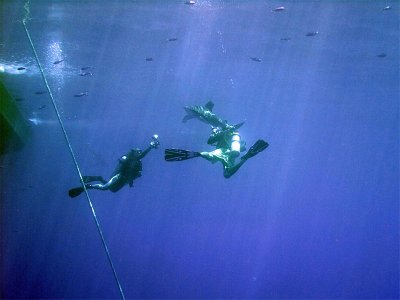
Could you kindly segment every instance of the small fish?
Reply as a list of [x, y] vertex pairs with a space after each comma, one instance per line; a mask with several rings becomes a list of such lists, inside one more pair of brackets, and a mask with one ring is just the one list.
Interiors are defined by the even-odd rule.
[[305, 35], [308, 37], [312, 37], [317, 35], [320, 33], [317, 31], [313, 32], [309, 32]]
[[172, 41], [176, 41], [179, 39], [177, 38], [171, 38], [167, 39], [167, 41], [172, 42]]
[[42, 95], [47, 93], [47, 91], [38, 91], [34, 93], [37, 95]]
[[145, 60], [148, 61], [153, 61], [153, 58], [151, 57], [146, 57]]
[[390, 6], [387, 6], [383, 8], [384, 11], [389, 10], [393, 7]]
[[84, 71], [92, 68], [89, 66], [85, 66], [87, 67], [82, 67], [81, 70]]
[[22, 98], [15, 98], [15, 101], [20, 102], [25, 100]]
[[186, 1], [185, 4], [190, 5], [194, 5], [196, 2], [192, 0], [188, 1]]
[[284, 41], [289, 41], [292, 39], [288, 37], [284, 37], [286, 38], [282, 38], [279, 40]]
[[262, 60], [260, 58], [256, 57], [250, 57], [250, 59], [256, 62], [261, 62]]
[[46, 108], [46, 105], [41, 105], [42, 106], [38, 107], [39, 110], [43, 110], [42, 109]]
[[82, 72], [81, 71], [80, 76], [91, 76], [94, 75], [90, 72]]
[[285, 9], [285, 7], [284, 6], [281, 6], [277, 7], [271, 10], [277, 12], [278, 12], [286, 10]]
[[53, 63], [54, 64], [56, 65], [64, 61], [64, 59], [60, 59], [62, 60], [58, 60]]
[[387, 56], [387, 54], [386, 53], [382, 53], [377, 55], [376, 56], [376, 57], [383, 58]]
[[88, 91], [84, 91], [86, 92], [82, 92], [74, 95], [74, 97], [80, 97], [87, 96], [88, 95]]
[[24, 67], [18, 67], [17, 70], [21, 71], [22, 70], [26, 70], [26, 68]]

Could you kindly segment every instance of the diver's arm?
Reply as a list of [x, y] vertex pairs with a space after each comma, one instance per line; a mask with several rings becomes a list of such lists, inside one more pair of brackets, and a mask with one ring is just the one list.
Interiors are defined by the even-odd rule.
[[149, 147], [142, 151], [142, 152], [139, 157], [139, 159], [141, 159], [145, 157], [150, 151], [152, 148], [153, 150], [153, 146], [149, 146]]
[[227, 128], [223, 130], [219, 128], [214, 128], [214, 130], [211, 134], [207, 142], [210, 145], [214, 145], [214, 144], [219, 142], [221, 139], [225, 139], [228, 135], [232, 135], [233, 129], [233, 127], [227, 127]]
[[159, 140], [158, 139], [158, 134], [157, 136], [156, 134], [152, 136], [152, 141], [150, 142], [150, 146], [144, 150], [142, 152], [139, 158], [140, 159], [144, 158], [150, 151], [150, 150], [154, 148], [157, 149], [160, 144]]

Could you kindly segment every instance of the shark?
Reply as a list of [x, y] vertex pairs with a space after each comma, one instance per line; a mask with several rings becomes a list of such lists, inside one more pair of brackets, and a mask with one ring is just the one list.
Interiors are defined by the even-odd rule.
[[184, 108], [187, 114], [182, 120], [184, 123], [191, 119], [197, 119], [201, 121], [214, 127], [217, 127], [224, 128], [228, 125], [226, 120], [223, 120], [216, 115], [212, 110], [214, 106], [214, 104], [212, 101], [208, 101], [204, 106], [202, 105], [185, 106]]
[[216, 127], [223, 129], [223, 130], [228, 129], [237, 129], [245, 123], [243, 122], [233, 126], [228, 124], [226, 120], [223, 120], [216, 115], [213, 111], [214, 104], [212, 101], [208, 101], [204, 106], [202, 105], [185, 106], [184, 108], [187, 114], [182, 120], [184, 123], [191, 119], [197, 119], [205, 123], [210, 125], [215, 128]]

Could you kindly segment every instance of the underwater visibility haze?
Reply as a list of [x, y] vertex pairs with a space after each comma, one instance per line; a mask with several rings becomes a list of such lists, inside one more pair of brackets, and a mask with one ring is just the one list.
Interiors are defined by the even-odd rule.
[[[0, 78], [27, 129], [23, 147], [9, 149], [0, 155], [1, 233], [0, 293], [2, 299], [25, 298], [239, 298], [280, 299], [285, 298], [398, 299], [399, 293], [399, 1], [259, 1], [209, 0], [183, 1], [8, 1], [0, 1]], [[248, 160], [229, 179], [225, 178], [221, 162], [213, 164], [201, 157], [172, 163], [164, 161], [164, 149], [184, 149], [194, 151], [213, 151], [213, 146], [206, 144], [212, 127], [197, 119], [182, 121], [188, 112], [184, 107], [213, 103], [212, 112], [221, 119], [216, 124], [239, 124], [237, 128], [248, 149], [261, 138], [270, 146]], [[143, 157], [141, 175], [115, 193], [92, 189], [70, 198], [67, 191], [81, 186], [80, 175], [110, 178], [120, 158], [134, 148], [146, 149], [157, 134], [160, 144]], [[2, 103], [1, 116], [11, 122]]]

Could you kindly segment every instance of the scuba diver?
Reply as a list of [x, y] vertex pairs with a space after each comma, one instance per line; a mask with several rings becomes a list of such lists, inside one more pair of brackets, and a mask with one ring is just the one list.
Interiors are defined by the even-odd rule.
[[[129, 184], [130, 187], [133, 187], [133, 182], [136, 178], [141, 177], [142, 167], [141, 159], [145, 157], [149, 153], [152, 148], [157, 149], [160, 144], [158, 139], [158, 135], [153, 135], [149, 147], [143, 151], [137, 148], [132, 149], [118, 160], [118, 165], [108, 181], [104, 180], [102, 176], [81, 176], [86, 189], [111, 190], [109, 191], [115, 192], [119, 191], [124, 185]], [[71, 198], [76, 197], [84, 191], [84, 186], [69, 189], [69, 195]], [[93, 184], [91, 183], [96, 181], [101, 182]]]
[[208, 144], [216, 147], [215, 150], [208, 152], [199, 152], [173, 148], [165, 149], [165, 160], [170, 162], [173, 161], [181, 161], [197, 157], [201, 157], [213, 163], [220, 161], [222, 163], [224, 170], [223, 174], [225, 178], [229, 178], [238, 171], [239, 168], [250, 158], [266, 149], [270, 145], [262, 139], [260, 139], [249, 149], [247, 153], [240, 157], [240, 161], [236, 164], [236, 160], [240, 155], [240, 153], [246, 151], [246, 143], [241, 138], [237, 130], [245, 123], [243, 122], [236, 125], [230, 125], [216, 116], [212, 111], [214, 104], [210, 101], [204, 106], [195, 106], [185, 107], [185, 109], [188, 114], [183, 120], [185, 123], [188, 119], [195, 118], [212, 126], [212, 132], [207, 142]]

